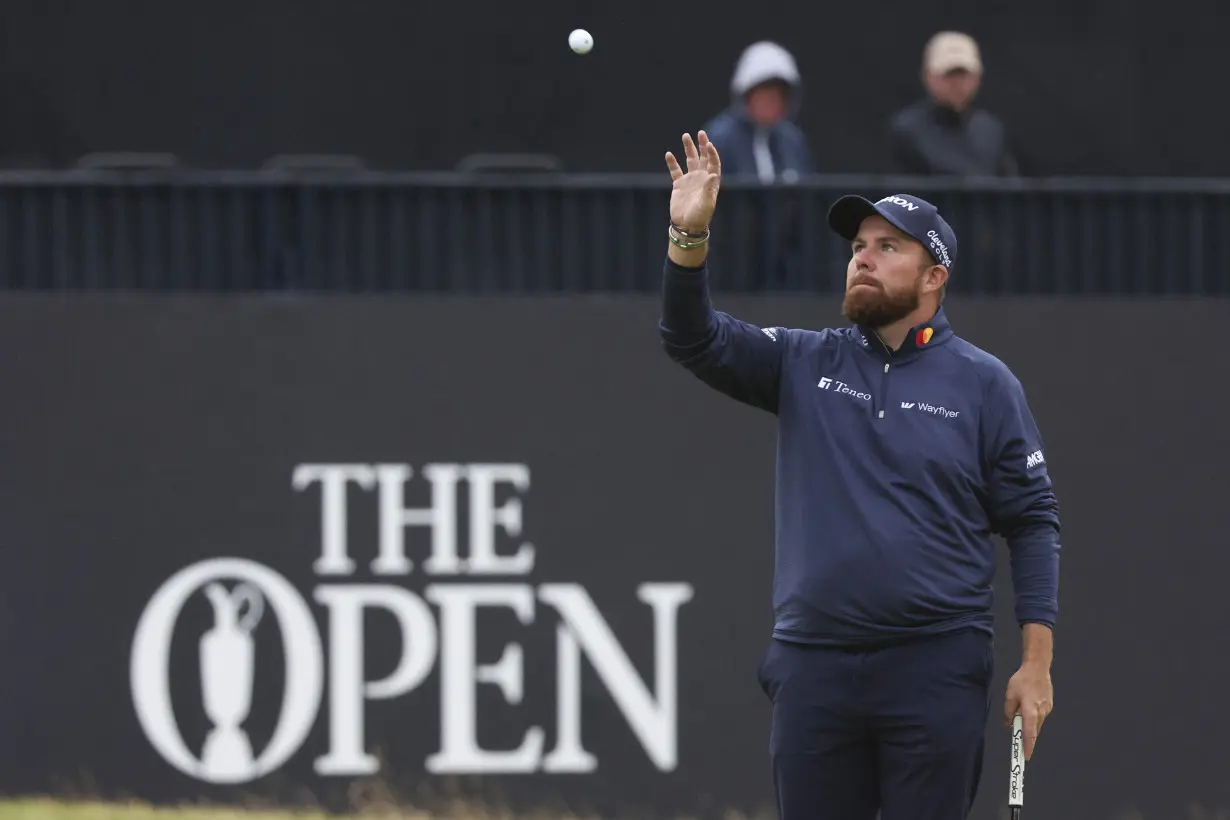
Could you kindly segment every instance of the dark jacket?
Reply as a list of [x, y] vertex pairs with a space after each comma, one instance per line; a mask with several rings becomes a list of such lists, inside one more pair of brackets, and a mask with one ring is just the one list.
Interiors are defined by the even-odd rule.
[[801, 176], [815, 172], [812, 157], [804, 134], [792, 121], [783, 120], [770, 129], [759, 130], [747, 115], [742, 102], [736, 102], [705, 125], [705, 131], [721, 155], [723, 176], [758, 176], [758, 170], [755, 155], [755, 141], [759, 138], [764, 140], [772, 156], [773, 166], [778, 180], [795, 181]]
[[986, 110], [974, 108], [962, 115], [927, 98], [899, 111], [890, 121], [888, 131], [893, 168], [896, 172], [921, 175], [998, 176], [1015, 176], [1021, 171], [1010, 147], [1006, 128], [998, 118]]
[[754, 326], [711, 308], [707, 269], [689, 271], [666, 260], [660, 333], [668, 355], [706, 384], [736, 400], [774, 414], [778, 420], [776, 558], [773, 594], [776, 638], [805, 643], [860, 646], [972, 627], [991, 631], [996, 548], [992, 533], [1004, 535], [1009, 547], [1018, 621], [1053, 625], [1056, 620], [1060, 523], [1040, 437], [1019, 382], [1001, 361], [953, 334], [943, 310], [911, 333], [900, 350], [889, 352], [871, 329], [858, 326], [817, 331]]

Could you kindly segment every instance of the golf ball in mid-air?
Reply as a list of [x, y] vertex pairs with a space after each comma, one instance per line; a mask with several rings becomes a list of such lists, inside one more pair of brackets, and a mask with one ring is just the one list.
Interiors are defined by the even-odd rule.
[[571, 49], [578, 54], [586, 54], [593, 48], [593, 38], [585, 29], [576, 29], [571, 32], [569, 36], [569, 44]]

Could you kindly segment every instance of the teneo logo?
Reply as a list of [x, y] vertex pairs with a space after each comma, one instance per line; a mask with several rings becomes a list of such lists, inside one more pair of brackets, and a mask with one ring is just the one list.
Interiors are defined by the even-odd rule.
[[948, 249], [935, 230], [930, 230], [927, 234], [930, 244], [931, 250], [939, 256], [945, 266], [951, 267], [950, 257]]
[[905, 208], [910, 211], [918, 210], [919, 206], [917, 204], [898, 196], [889, 196], [883, 198], [876, 203], [878, 204], [885, 203], [885, 202], [897, 205]]
[[1042, 450], [1037, 450], [1027, 456], [1027, 469], [1033, 469], [1045, 463], [1044, 456]]
[[[208, 559], [182, 569], [157, 588], [137, 623], [130, 659], [131, 692], [137, 717], [152, 747], [177, 770], [209, 783], [241, 784], [275, 771], [299, 752], [316, 723], [328, 692], [328, 749], [314, 761], [318, 775], [361, 776], [379, 772], [378, 759], [365, 748], [365, 703], [411, 694], [438, 668], [440, 705], [438, 745], [424, 766], [432, 774], [575, 773], [596, 771], [598, 759], [582, 742], [582, 656], [586, 658], [656, 768], [667, 772], [677, 767], [676, 613], [694, 594], [688, 583], [641, 583], [635, 593], [652, 611], [653, 668], [647, 685], [584, 587], [575, 583], [523, 583], [536, 561], [534, 545], [522, 542], [512, 555], [497, 553], [497, 534], [521, 537], [523, 495], [529, 488], [529, 468], [520, 464], [427, 464], [420, 473], [431, 485], [432, 505], [422, 510], [404, 507], [404, 489], [413, 471], [402, 464], [302, 464], [293, 471], [292, 486], [300, 492], [319, 486], [322, 548], [312, 567], [317, 576], [342, 581], [318, 584], [306, 595], [275, 570], [239, 556]], [[495, 608], [510, 612], [520, 628], [547, 628], [554, 637], [554, 748], [546, 749], [544, 727], [528, 725], [517, 748], [495, 752], [480, 747], [479, 685], [493, 686], [508, 704], [522, 703], [526, 660], [520, 642], [505, 643], [494, 663], [479, 664], [478, 612]], [[385, 583], [346, 582], [357, 570], [348, 542], [348, 489], [376, 492], [379, 548], [369, 570]], [[393, 667], [382, 679], [368, 680], [372, 651], [364, 629], [373, 611], [397, 624], [400, 648], [379, 664]], [[415, 567], [407, 553], [406, 531], [413, 526], [430, 530], [430, 552], [420, 569], [432, 580], [416, 594], [404, 585]], [[276, 702], [259, 699], [253, 679], [280, 665], [284, 682]], [[172, 675], [172, 654], [199, 665], [199, 706], [188, 706], [196, 686]], [[190, 748], [181, 728], [198, 722], [179, 710], [199, 709], [209, 724], [199, 748]], [[258, 652], [258, 632], [277, 629], [281, 648], [279, 660]], [[253, 722], [274, 728], [267, 742], [254, 743], [244, 722], [260, 711], [270, 718]], [[189, 608], [197, 615], [208, 613], [211, 626], [201, 635], [180, 623]], [[190, 654], [172, 652], [174, 644], [191, 636], [196, 644]], [[469, 538], [463, 555], [457, 534], [464, 529]], [[326, 625], [323, 636], [310, 597]], [[469, 491], [459, 504], [463, 481]]]
[[901, 402], [901, 409], [917, 409], [923, 412], [949, 419], [956, 418], [960, 415], [960, 411], [951, 410], [941, 406], [937, 406], [923, 402]]
[[846, 394], [865, 401], [870, 401], [872, 397], [868, 393], [857, 391], [852, 388], [844, 382], [834, 380], [827, 377], [822, 377], [818, 383], [818, 387], [840, 393]]

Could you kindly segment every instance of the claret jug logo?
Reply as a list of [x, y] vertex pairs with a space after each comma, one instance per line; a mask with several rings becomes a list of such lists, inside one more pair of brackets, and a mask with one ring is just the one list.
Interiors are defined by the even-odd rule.
[[[366, 776], [379, 771], [378, 759], [365, 747], [365, 703], [412, 694], [435, 670], [439, 679], [439, 715], [407, 717], [408, 732], [436, 731], [435, 750], [423, 762], [431, 774], [584, 773], [598, 769], [598, 755], [586, 746], [582, 723], [582, 660], [586, 658], [654, 766], [665, 772], [677, 767], [677, 615], [695, 593], [689, 583], [645, 581], [628, 592], [652, 611], [652, 635], [622, 635], [653, 646], [653, 670], [644, 680], [585, 587], [576, 583], [527, 583], [536, 561], [535, 545], [522, 541], [511, 554], [497, 550], [497, 535], [521, 539], [523, 500], [531, 485], [528, 465], [486, 464], [425, 464], [417, 476], [431, 485], [431, 506], [421, 509], [405, 508], [404, 493], [416, 470], [405, 464], [301, 464], [294, 468], [290, 484], [294, 492], [315, 492], [320, 501], [320, 539], [311, 568], [319, 583], [301, 590], [275, 569], [244, 557], [221, 556], [186, 566], [155, 589], [136, 626], [130, 657], [131, 694], [137, 718], [151, 746], [175, 769], [210, 784], [246, 783], [275, 771], [300, 753], [310, 733], [327, 713], [327, 749], [313, 761], [316, 773], [326, 776]], [[522, 702], [526, 664], [554, 663], [553, 748], [547, 748], [547, 726], [527, 725], [517, 748], [496, 750], [480, 747], [479, 686], [491, 686], [510, 706]], [[479, 611], [490, 607], [510, 611], [519, 627], [552, 636], [553, 655], [527, 661], [522, 644], [508, 641], [496, 663], [478, 663]], [[369, 552], [374, 583], [355, 580], [359, 560], [348, 541], [349, 492], [376, 493], [378, 544]], [[366, 677], [365, 615], [373, 610], [391, 616], [401, 634], [401, 653], [386, 676], [372, 681]], [[199, 669], [199, 690], [171, 674], [173, 646], [189, 641]], [[258, 670], [276, 662], [283, 681], [278, 702], [253, 698]], [[406, 531], [413, 526], [431, 530], [421, 567], [410, 558]], [[256, 744], [245, 727], [262, 709], [273, 734]], [[260, 654], [258, 636], [275, 629], [282, 647], [279, 658]], [[189, 606], [208, 621], [204, 631], [176, 627]], [[183, 729], [207, 721], [203, 742], [189, 743]], [[422, 574], [426, 583], [412, 591], [406, 578]], [[498, 490], [512, 497], [497, 506]]]

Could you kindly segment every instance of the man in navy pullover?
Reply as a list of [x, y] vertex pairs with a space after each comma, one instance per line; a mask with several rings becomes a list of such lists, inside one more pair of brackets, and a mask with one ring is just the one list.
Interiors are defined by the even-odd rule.
[[755, 326], [713, 309], [708, 289], [707, 240], [722, 175], [719, 155], [702, 130], [697, 143], [684, 134], [685, 171], [670, 152], [665, 158], [673, 180], [660, 331], [667, 355], [711, 387], [738, 401], [774, 414], [779, 418], [773, 637], [759, 669], [759, 681], [773, 705], [770, 745], [779, 815], [785, 820], [890, 820], [954, 820], [967, 817], [980, 777], [993, 662], [992, 587], [996, 558], [992, 534], [1002, 535], [1009, 546], [1017, 619], [1022, 628], [1023, 661], [1006, 688], [1004, 721], [1023, 716], [1027, 760], [1053, 701], [1050, 667], [1057, 606], [1059, 518], [1040, 438], [1020, 384], [1003, 362], [953, 334], [940, 303], [957, 255], [957, 237], [932, 204], [911, 195], [889, 196], [875, 203], [854, 195], [840, 198], [829, 211], [829, 225], [851, 245], [843, 310], [851, 327], [816, 331]]

